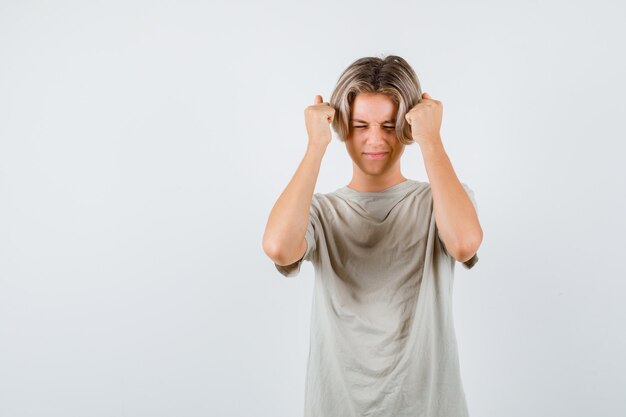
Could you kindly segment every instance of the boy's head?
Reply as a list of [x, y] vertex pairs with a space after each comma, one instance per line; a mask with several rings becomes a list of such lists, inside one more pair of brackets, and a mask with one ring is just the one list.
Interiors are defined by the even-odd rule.
[[395, 130], [398, 141], [405, 146], [413, 143], [410, 124], [406, 121], [405, 116], [408, 111], [419, 102], [422, 96], [421, 87], [417, 75], [408, 63], [401, 57], [394, 55], [390, 55], [384, 58], [374, 57], [366, 57], [358, 59], [348, 66], [341, 75], [333, 91], [329, 102], [336, 112], [331, 125], [341, 141], [345, 142], [353, 132], [351, 121], [354, 101], [357, 95], [361, 93], [378, 93], [386, 95], [396, 104], [397, 108]]
[[[413, 143], [410, 124], [405, 119], [406, 113], [418, 102], [422, 95], [418, 79], [414, 71], [404, 59], [393, 54], [385, 58], [369, 57], [361, 58], [352, 63], [341, 75], [331, 96], [329, 103], [335, 110], [332, 126], [341, 141], [345, 143], [349, 154], [359, 171], [367, 176], [375, 176], [400, 175], [399, 161], [406, 145]], [[374, 154], [383, 151], [382, 155]]]

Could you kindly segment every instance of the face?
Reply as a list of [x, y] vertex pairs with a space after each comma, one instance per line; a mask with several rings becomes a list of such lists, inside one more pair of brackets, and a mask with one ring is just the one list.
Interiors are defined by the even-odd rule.
[[399, 142], [395, 132], [396, 123], [395, 119], [398, 106], [389, 96], [379, 93], [359, 93], [353, 101], [351, 110], [352, 114], [349, 133], [345, 143], [348, 152], [353, 160], [355, 176], [371, 179], [371, 177], [401, 177], [399, 161], [405, 146]]

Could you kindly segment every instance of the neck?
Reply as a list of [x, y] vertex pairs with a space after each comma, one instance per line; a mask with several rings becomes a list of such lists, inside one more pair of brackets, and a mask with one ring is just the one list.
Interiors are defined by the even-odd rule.
[[382, 178], [370, 176], [360, 177], [353, 176], [352, 180], [347, 186], [349, 188], [359, 192], [378, 192], [384, 190], [407, 180], [402, 174], [395, 176]]

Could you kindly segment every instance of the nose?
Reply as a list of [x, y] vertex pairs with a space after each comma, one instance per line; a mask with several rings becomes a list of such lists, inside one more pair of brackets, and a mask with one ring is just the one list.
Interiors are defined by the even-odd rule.
[[368, 133], [366, 139], [373, 144], [379, 143], [381, 142], [385, 142], [385, 137], [390, 133], [380, 125], [376, 125], [368, 129]]

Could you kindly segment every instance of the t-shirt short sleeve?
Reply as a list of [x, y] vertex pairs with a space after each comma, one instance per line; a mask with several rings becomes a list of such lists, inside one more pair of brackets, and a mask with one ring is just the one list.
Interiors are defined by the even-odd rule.
[[316, 239], [316, 229], [319, 223], [318, 221], [319, 217], [317, 213], [317, 209], [313, 201], [310, 209], [307, 229], [305, 235], [305, 239], [307, 244], [307, 248], [302, 258], [291, 264], [282, 266], [275, 263], [274, 264], [277, 270], [283, 275], [287, 277], [294, 277], [298, 275], [303, 261], [310, 261], [317, 248]]
[[[468, 195], [478, 215], [478, 206], [476, 202], [473, 190], [465, 183], [461, 183], [463, 187]], [[478, 261], [478, 253], [475, 253], [473, 257], [462, 263], [463, 267], [466, 269], [471, 269]], [[438, 232], [437, 234], [438, 238], [445, 253], [449, 255], [442, 240], [440, 238]]]

